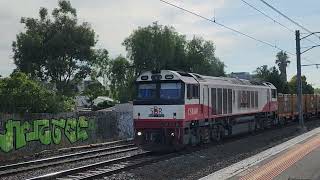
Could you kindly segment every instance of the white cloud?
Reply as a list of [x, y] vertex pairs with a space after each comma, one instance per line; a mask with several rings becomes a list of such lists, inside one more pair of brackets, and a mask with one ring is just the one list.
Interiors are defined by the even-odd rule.
[[[125, 38], [129, 36], [132, 32], [140, 26], [145, 26], [149, 25], [153, 22], [157, 21], [161, 24], [174, 26], [179, 33], [186, 34], [189, 39], [194, 35], [201, 36], [208, 40], [212, 40], [216, 46], [216, 53], [218, 57], [226, 63], [228, 72], [237, 71], [244, 71], [253, 72], [255, 68], [264, 64], [274, 65], [274, 61], [277, 50], [261, 44], [211, 23], [160, 2], [159, 0], [93, 0], [89, 1], [83, 0], [71, 0], [72, 5], [77, 9], [79, 19], [90, 23], [99, 37], [98, 48], [106, 48], [110, 53], [112, 57], [126, 53], [124, 48], [121, 44]], [[294, 36], [280, 26], [269, 20], [264, 17], [239, 1], [223, 0], [191, 0], [187, 1], [177, 0], [167, 0], [196, 12], [204, 16], [213, 18], [214, 14], [218, 19], [222, 23], [258, 38], [278, 45], [286, 49], [291, 49], [294, 53]], [[23, 27], [19, 22], [21, 17], [37, 17], [39, 8], [46, 7], [50, 10], [57, 6], [57, 1], [53, 0], [30, 0], [26, 1], [16, 0], [0, 0], [0, 74], [4, 75], [8, 75], [14, 67], [12, 58], [11, 45], [17, 33], [23, 31]], [[310, 1], [310, 7], [306, 5], [302, 8], [294, 6], [289, 0], [272, 2], [278, 7], [286, 7], [286, 12], [292, 12], [299, 22], [303, 22], [313, 29], [320, 29], [320, 25], [316, 23], [319, 18], [319, 11], [314, 7], [319, 6], [319, 2], [315, 0]], [[254, 1], [250, 1], [267, 13], [294, 29], [295, 27], [278, 16], [262, 4]], [[320, 80], [316, 80], [318, 70], [311, 68], [302, 70], [315, 85], [320, 85]], [[314, 61], [318, 61], [313, 57], [320, 57], [320, 51], [312, 51], [304, 56]], [[292, 63], [288, 69], [289, 76], [295, 75], [295, 63]], [[294, 11], [297, 8], [301, 8], [299, 12]], [[291, 61], [295, 61], [295, 57], [291, 57]], [[311, 45], [305, 42], [305, 45]]]

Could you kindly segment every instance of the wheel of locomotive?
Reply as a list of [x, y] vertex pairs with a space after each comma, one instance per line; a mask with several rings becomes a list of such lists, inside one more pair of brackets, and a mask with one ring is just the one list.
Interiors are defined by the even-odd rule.
[[200, 138], [200, 143], [201, 143], [205, 144], [210, 142], [210, 140], [209, 127], [205, 126], [203, 127], [201, 127], [199, 132]]
[[278, 122], [279, 120], [278, 125], [280, 127], [281, 127], [285, 126], [286, 122], [286, 119], [283, 117], [278, 117]]
[[202, 138], [201, 142], [204, 143], [210, 143], [210, 128], [206, 126], [207, 127], [203, 127], [202, 130]]
[[257, 131], [261, 131], [264, 130], [265, 126], [264, 128], [264, 120], [262, 118], [258, 118], [260, 119], [256, 120], [255, 126], [255, 130]]
[[212, 128], [211, 135], [211, 139], [214, 141], [219, 142], [223, 139], [224, 133], [224, 128], [220, 125], [216, 125]]

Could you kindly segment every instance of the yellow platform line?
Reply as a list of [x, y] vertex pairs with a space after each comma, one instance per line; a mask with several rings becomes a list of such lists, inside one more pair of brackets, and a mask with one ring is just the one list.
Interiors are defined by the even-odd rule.
[[274, 178], [280, 174], [295, 163], [311, 152], [315, 149], [319, 147], [320, 147], [320, 136], [317, 136], [304, 143], [296, 145], [294, 148], [280, 156], [265, 164], [258, 168], [253, 170], [240, 178], [240, 180], [270, 180]]

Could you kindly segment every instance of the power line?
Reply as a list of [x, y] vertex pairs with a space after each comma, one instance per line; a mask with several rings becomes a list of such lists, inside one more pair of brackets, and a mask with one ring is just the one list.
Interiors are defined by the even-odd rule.
[[241, 35], [256, 41], [262, 43], [271, 47], [288, 53], [288, 54], [295, 55], [294, 53], [290, 52], [280, 48], [277, 46], [270, 43], [266, 41], [261, 40], [250, 35], [244, 33], [238, 30], [234, 29], [216, 21], [216, 19], [213, 20], [203, 16], [199, 14], [184, 8], [180, 6], [176, 5], [164, 0], [159, 0], [162, 2], [166, 4], [176, 8], [193, 15], [208, 21], [218, 25]]
[[[291, 22], [303, 29], [309, 33], [317, 37], [318, 38], [320, 38], [319, 36], [315, 34], [311, 31], [301, 25], [292, 19], [287, 16], [277, 9], [265, 1], [263, 0], [259, 0], [269, 7], [275, 11], [279, 14], [284, 17]], [[316, 45], [317, 45], [319, 44], [311, 40], [305, 38], [306, 40], [315, 44]], [[311, 63], [315, 63], [311, 61], [306, 58], [302, 58], [305, 60]]]
[[[274, 22], [278, 24], [289, 31], [295, 33], [295, 31], [286, 26], [273, 18], [260, 10], [251, 4], [244, 0], [241, 0], [242, 2], [246, 4], [253, 9], [260, 13]], [[315, 44], [317, 44], [317, 43], [311, 40], [307, 39], [306, 40]]]
[[310, 60], [305, 57], [303, 58], [306, 62], [307, 61], [310, 63], [316, 63]]
[[[279, 14], [284, 17], [288, 20], [301, 28], [311, 34], [312, 32], [313, 34], [313, 32], [301, 25], [292, 19], [288, 17], [288, 16], [284, 14], [280, 11], [265, 1], [264, 0], [260, 0], [260, 1], [272, 9]], [[320, 36], [319, 36], [315, 34], [313, 35], [316, 36], [318, 38], [320, 38]]]
[[241, 0], [241, 1], [249, 6], [260, 13], [274, 22], [278, 24], [289, 31], [295, 33], [295, 31], [291, 29], [279, 22], [268, 15], [257, 8], [251, 4], [244, 0]]
[[319, 68], [320, 64], [305, 64], [300, 66], [316, 66], [317, 70]]

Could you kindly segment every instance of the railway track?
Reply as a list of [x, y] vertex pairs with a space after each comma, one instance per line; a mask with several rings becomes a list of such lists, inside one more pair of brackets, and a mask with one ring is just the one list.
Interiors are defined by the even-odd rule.
[[97, 163], [84, 166], [66, 170], [31, 178], [27, 180], [49, 179], [68, 180], [76, 180], [95, 179], [101, 177], [109, 176], [120, 172], [125, 171], [160, 161], [171, 158], [177, 156], [177, 153], [173, 153], [156, 156], [152, 155], [151, 151], [147, 151], [134, 155], [127, 156]]
[[[107, 176], [139, 167], [155, 162], [157, 162], [184, 154], [194, 153], [195, 152], [202, 149], [204, 147], [196, 147], [179, 153], [175, 153], [167, 154], [160, 156], [155, 156], [148, 151], [141, 152], [137, 154], [128, 155], [107, 160], [82, 166], [60, 171], [61, 170], [56, 170], [52, 173], [39, 176], [28, 176], [32, 179], [59, 179], [63, 180], [70, 179], [92, 179]], [[10, 175], [24, 171], [30, 171], [44, 167], [53, 166], [65, 163], [74, 162], [78, 161], [121, 153], [138, 150], [139, 149], [132, 144], [125, 145], [120, 145], [112, 147], [106, 148], [94, 149], [96, 150], [82, 152], [66, 155], [59, 156], [43, 159], [8, 165], [4, 166], [0, 166], [0, 176]], [[248, 134], [240, 136], [227, 138], [222, 144], [239, 139], [245, 138], [251, 135]], [[286, 126], [293, 126], [295, 123], [290, 123]], [[259, 134], [266, 131], [256, 132]], [[213, 143], [209, 146], [215, 145], [217, 143]], [[75, 157], [71, 159], [71, 157]], [[98, 153], [100, 154], [93, 154]]]
[[83, 166], [62, 171], [52, 173], [36, 177], [31, 178], [28, 180], [49, 179], [69, 180], [78, 179], [92, 179], [113, 174], [118, 172], [145, 165], [146, 164], [158, 161], [164, 158], [164, 156], [157, 157], [151, 156], [151, 152], [146, 151], [141, 153], [133, 155], [130, 155], [122, 157], [109, 160]]
[[137, 148], [134, 144], [127, 144], [123, 145], [119, 145], [111, 147], [102, 148], [91, 150], [57, 156], [41, 159], [30, 161], [23, 162], [19, 163], [0, 166], [0, 176], [4, 176], [13, 175], [17, 173], [21, 173], [22, 172], [35, 170], [41, 168], [52, 166], [55, 166], [66, 163], [70, 163], [96, 158], [127, 152], [134, 151], [138, 150], [138, 146]]

